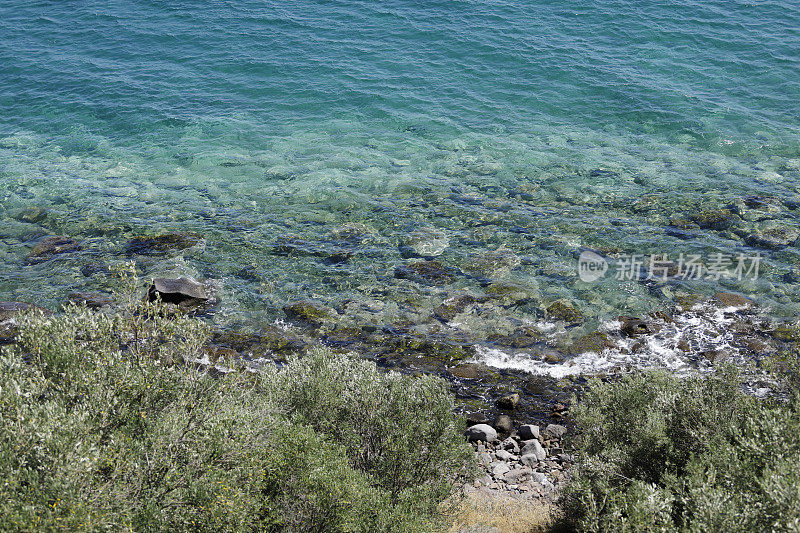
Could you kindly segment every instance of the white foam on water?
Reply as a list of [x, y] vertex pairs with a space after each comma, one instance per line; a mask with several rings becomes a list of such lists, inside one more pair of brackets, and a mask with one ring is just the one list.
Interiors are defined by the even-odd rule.
[[594, 374], [633, 369], [665, 369], [678, 374], [682, 374], [699, 371], [706, 372], [713, 370], [713, 366], [705, 354], [721, 353], [726, 355], [726, 360], [738, 361], [740, 352], [730, 328], [741, 308], [733, 307], [719, 308], [706, 304], [701, 304], [682, 314], [675, 316], [672, 321], [659, 321], [660, 331], [631, 338], [618, 335], [623, 322], [613, 319], [600, 324], [597, 330], [607, 333], [614, 346], [598, 352], [588, 351], [557, 363], [546, 362], [539, 354], [526, 352], [508, 352], [494, 348], [478, 347], [475, 362], [498, 368], [519, 370], [538, 375], [546, 375], [558, 379], [571, 375]]

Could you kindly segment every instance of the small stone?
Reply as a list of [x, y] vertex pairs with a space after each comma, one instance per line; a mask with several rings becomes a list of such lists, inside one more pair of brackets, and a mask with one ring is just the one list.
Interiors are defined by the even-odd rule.
[[506, 483], [513, 484], [517, 484], [532, 473], [528, 467], [517, 467], [507, 472], [503, 475], [503, 479]]
[[505, 450], [508, 450], [515, 454], [519, 453], [519, 445], [515, 439], [509, 437], [502, 442], [501, 445]]
[[513, 393], [506, 396], [500, 397], [496, 402], [497, 406], [504, 409], [512, 410], [516, 408], [519, 403], [520, 399], [520, 395], [517, 393]]
[[540, 435], [540, 428], [536, 425], [526, 424], [519, 427], [518, 432], [519, 437], [524, 441], [538, 439]]
[[520, 460], [522, 464], [533, 469], [537, 467], [539, 463], [539, 460], [536, 454], [531, 453], [527, 454], [521, 456]]
[[557, 424], [549, 424], [544, 431], [544, 437], [547, 439], [559, 439], [567, 432], [567, 428], [565, 426]]
[[510, 466], [504, 462], [501, 462], [492, 468], [492, 472], [493, 476], [497, 478], [502, 476], [511, 470]]
[[501, 433], [507, 434], [510, 433], [513, 428], [513, 422], [511, 418], [507, 415], [503, 415], [501, 414], [495, 418], [493, 425], [494, 428]]
[[499, 460], [504, 461], [508, 461], [512, 459], [516, 459], [516, 456], [507, 451], [503, 449], [501, 449], [497, 451], [496, 450], [495, 455]]
[[482, 441], [491, 443], [497, 440], [497, 434], [496, 430], [487, 424], [478, 424], [473, 426], [472, 426], [466, 430], [465, 434], [470, 442]]
[[533, 472], [531, 475], [533, 481], [540, 484], [544, 486], [548, 485], [550, 483], [547, 477], [544, 473], [537, 472]]

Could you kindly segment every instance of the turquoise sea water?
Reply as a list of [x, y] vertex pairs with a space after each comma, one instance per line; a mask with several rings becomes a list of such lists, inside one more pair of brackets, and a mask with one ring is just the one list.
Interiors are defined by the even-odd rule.
[[[513, 283], [530, 296], [518, 305], [487, 305], [455, 326], [482, 344], [491, 331], [543, 320], [549, 303], [566, 297], [587, 317], [587, 328], [620, 315], [640, 315], [671, 306], [676, 294], [728, 290], [750, 295], [774, 317], [792, 317], [800, 311], [797, 237], [800, 209], [800, 5], [795, 1], [672, 1], [524, 2], [497, 0], [280, 2], [245, 0], [207, 2], [182, 1], [2, 2], [0, 9], [0, 300], [27, 300], [54, 307], [72, 290], [108, 290], [115, 282], [95, 267], [126, 260], [125, 243], [131, 236], [177, 230], [203, 233], [206, 246], [164, 258], [134, 257], [143, 275], [182, 274], [219, 280], [220, 302], [212, 319], [220, 326], [255, 329], [280, 317], [285, 302], [308, 297], [336, 308], [342, 323], [406, 326], [441, 332], [430, 311], [454, 294], [484, 295], [493, 282]], [[607, 278], [591, 284], [578, 280], [577, 256], [588, 249], [610, 257], [621, 254], [761, 254], [759, 279], [679, 280], [659, 284]], [[425, 253], [461, 272], [443, 284], [397, 278], [395, 269], [414, 260], [404, 244], [429, 235]], [[25, 261], [32, 247], [47, 233], [79, 239], [82, 249], [35, 265]], [[726, 207], [731, 223], [694, 226], [699, 212]], [[33, 222], [19, 221], [22, 210], [34, 206], [47, 208], [47, 217]], [[778, 233], [780, 244], [765, 246], [757, 237]]]

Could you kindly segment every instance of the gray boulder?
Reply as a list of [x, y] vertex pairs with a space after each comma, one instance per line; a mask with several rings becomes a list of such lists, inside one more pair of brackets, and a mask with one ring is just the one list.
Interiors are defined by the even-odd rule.
[[550, 439], [559, 439], [567, 432], [567, 428], [565, 426], [557, 424], [550, 424], [544, 429], [544, 434], [545, 438]]
[[533, 454], [540, 461], [546, 459], [546, 452], [538, 440], [530, 440], [525, 442], [520, 453], [524, 456], [529, 454]]
[[472, 426], [466, 430], [465, 435], [470, 442], [484, 441], [485, 442], [493, 442], [497, 440], [497, 431], [487, 424], [478, 424], [473, 426]]
[[148, 291], [148, 301], [154, 301], [160, 297], [163, 302], [183, 306], [202, 305], [208, 301], [209, 297], [203, 284], [192, 279], [182, 277], [177, 279], [165, 278], [155, 278]]
[[521, 426], [518, 430], [518, 434], [521, 440], [525, 441], [539, 438], [540, 434], [539, 426], [530, 424], [526, 424]]

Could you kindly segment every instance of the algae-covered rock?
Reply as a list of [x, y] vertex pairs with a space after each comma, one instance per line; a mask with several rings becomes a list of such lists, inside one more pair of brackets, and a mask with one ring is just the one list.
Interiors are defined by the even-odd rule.
[[771, 223], [759, 227], [752, 233], [745, 237], [745, 242], [749, 245], [754, 247], [770, 249], [780, 249], [795, 244], [800, 236], [800, 230], [796, 227], [780, 223]]
[[434, 316], [438, 319], [444, 322], [448, 322], [461, 313], [465, 311], [468, 307], [476, 302], [476, 298], [471, 295], [467, 294], [453, 296], [445, 300], [438, 306], [434, 310]]
[[477, 363], [463, 363], [448, 369], [449, 373], [458, 378], [476, 380], [485, 380], [494, 378], [496, 374], [495, 372], [485, 365]]
[[749, 298], [738, 294], [726, 292], [717, 292], [714, 296], [715, 300], [724, 307], [729, 308], [733, 307], [738, 309], [747, 310], [757, 307], [756, 302]]
[[488, 251], [483, 253], [470, 256], [462, 267], [464, 271], [474, 276], [491, 278], [494, 277], [501, 277], [520, 265], [520, 258], [512, 251], [505, 248], [500, 248], [496, 250]]
[[309, 300], [301, 300], [286, 304], [282, 309], [288, 318], [302, 321], [314, 324], [319, 324], [335, 316], [335, 311], [317, 302]]
[[786, 342], [800, 342], [800, 324], [794, 323], [782, 323], [775, 326], [771, 333], [774, 338]]
[[690, 215], [690, 219], [696, 223], [701, 228], [723, 231], [732, 227], [742, 221], [739, 217], [729, 209], [706, 209]]
[[450, 267], [444, 266], [441, 262], [434, 260], [414, 262], [399, 266], [394, 270], [395, 277], [399, 279], [405, 279], [423, 284], [444, 285], [451, 283], [455, 280], [457, 271]]
[[505, 307], [515, 307], [524, 305], [534, 301], [538, 298], [538, 292], [535, 287], [531, 287], [516, 283], [500, 281], [494, 281], [485, 290], [488, 298]]
[[44, 221], [48, 216], [48, 211], [46, 208], [39, 206], [31, 206], [23, 209], [14, 216], [15, 219], [21, 222], [30, 223], [36, 223]]
[[527, 348], [543, 341], [545, 337], [540, 330], [534, 326], [530, 325], [526, 325], [518, 328], [509, 334], [496, 333], [490, 334], [487, 338], [488, 341], [502, 347], [507, 347], [519, 349], [523, 348]]
[[550, 304], [545, 310], [547, 318], [564, 321], [568, 325], [576, 325], [584, 322], [584, 317], [582, 314], [572, 303], [565, 299], [560, 299]]
[[28, 264], [37, 264], [45, 262], [59, 255], [80, 250], [81, 248], [80, 242], [67, 236], [50, 236], [43, 239], [31, 250], [26, 259]]
[[201, 234], [190, 232], [174, 232], [159, 235], [139, 236], [130, 239], [126, 244], [126, 253], [129, 255], [161, 255], [171, 251], [178, 251], [187, 249], [199, 245], [205, 241]]
[[85, 292], [74, 292], [68, 295], [67, 301], [78, 305], [85, 306], [90, 309], [98, 309], [111, 306], [115, 303], [113, 299], [110, 295], [83, 291]]
[[600, 353], [607, 348], [613, 348], [614, 344], [610, 339], [607, 334], [600, 332], [592, 332], [577, 339], [567, 348], [567, 352], [571, 355], [577, 355], [589, 352]]
[[228, 331], [217, 331], [212, 334], [211, 344], [227, 348], [251, 357], [262, 357], [272, 355], [282, 356], [293, 353], [299, 353], [305, 350], [306, 344], [303, 340], [290, 332], [272, 325], [267, 325], [257, 333], [252, 333]]

